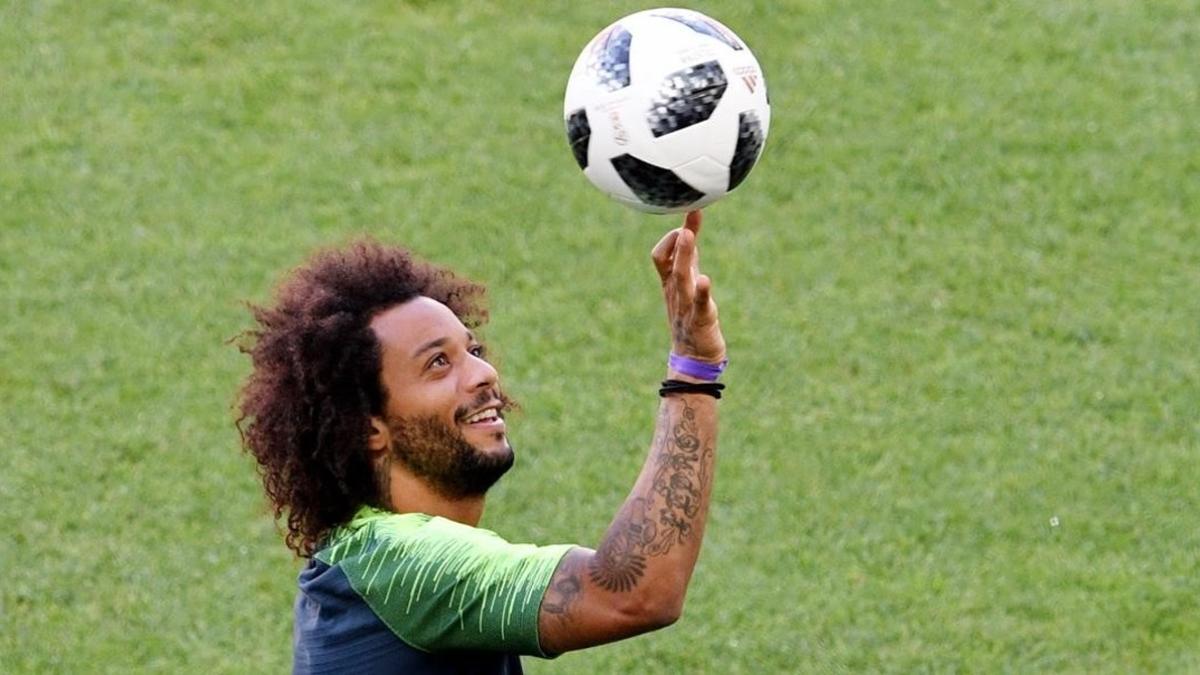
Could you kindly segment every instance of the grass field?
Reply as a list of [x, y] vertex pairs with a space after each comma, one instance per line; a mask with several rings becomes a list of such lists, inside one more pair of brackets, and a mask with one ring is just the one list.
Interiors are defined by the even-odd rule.
[[[705, 265], [714, 277], [731, 355], [717, 482], [708, 535], [682, 621], [658, 634], [526, 666], [530, 672], [1200, 672], [1200, 388], [1200, 67], [1200, 1], [697, 2], [740, 33], [762, 61], [775, 107], [762, 162], [734, 195], [706, 211]], [[0, 3], [0, 406], [0, 672], [284, 672], [290, 665], [291, 606], [298, 563], [284, 547], [232, 424], [232, 403], [248, 363], [227, 341], [249, 325], [244, 301], [265, 301], [278, 277], [314, 249], [366, 234], [402, 244], [489, 284], [494, 319], [485, 333], [524, 412], [511, 427], [519, 465], [494, 492], [483, 524], [516, 541], [596, 543], [635, 476], [649, 440], [667, 338], [648, 249], [674, 220], [633, 214], [600, 195], [579, 175], [563, 136], [560, 96], [579, 48], [606, 23], [645, 4], [420, 2], [7, 2]]]

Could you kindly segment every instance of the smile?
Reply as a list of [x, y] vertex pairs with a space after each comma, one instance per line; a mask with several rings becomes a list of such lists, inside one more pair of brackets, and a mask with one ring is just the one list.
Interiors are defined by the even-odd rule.
[[502, 403], [498, 401], [493, 401], [483, 408], [477, 410], [461, 419], [461, 424], [468, 429], [481, 431], [490, 434], [505, 433], [506, 426], [501, 413]]
[[469, 424], [474, 424], [487, 423], [501, 420], [498, 411], [494, 408], [488, 408], [465, 418], [464, 423]]

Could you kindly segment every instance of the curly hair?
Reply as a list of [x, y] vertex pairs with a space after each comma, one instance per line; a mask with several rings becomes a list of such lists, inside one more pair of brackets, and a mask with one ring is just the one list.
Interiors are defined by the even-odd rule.
[[286, 516], [286, 544], [302, 557], [311, 557], [328, 531], [347, 522], [362, 504], [381, 505], [367, 447], [371, 417], [383, 415], [387, 395], [381, 382], [381, 347], [369, 323], [376, 314], [422, 295], [446, 304], [470, 329], [485, 323], [488, 315], [482, 305], [485, 287], [417, 259], [407, 250], [364, 239], [339, 250], [323, 250], [287, 277], [277, 290], [273, 306], [250, 306], [257, 327], [242, 334], [239, 349], [250, 356], [253, 369], [240, 392], [238, 426], [245, 449], [254, 457], [276, 519]]

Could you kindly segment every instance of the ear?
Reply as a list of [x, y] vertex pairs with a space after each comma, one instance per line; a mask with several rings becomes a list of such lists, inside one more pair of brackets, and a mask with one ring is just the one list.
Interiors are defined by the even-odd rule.
[[368, 448], [372, 455], [377, 455], [388, 450], [391, 444], [390, 431], [384, 420], [380, 417], [373, 415], [370, 419], [371, 430], [368, 437]]

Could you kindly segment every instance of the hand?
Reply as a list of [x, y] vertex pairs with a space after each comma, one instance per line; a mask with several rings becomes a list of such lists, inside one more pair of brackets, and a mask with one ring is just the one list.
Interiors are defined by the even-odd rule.
[[711, 279], [699, 271], [699, 256], [697, 240], [701, 224], [700, 210], [687, 213], [683, 227], [671, 231], [664, 236], [652, 250], [651, 256], [661, 280], [672, 337], [673, 350], [676, 354], [711, 363], [718, 363], [726, 358], [725, 342], [719, 325], [717, 306], [711, 295]]

